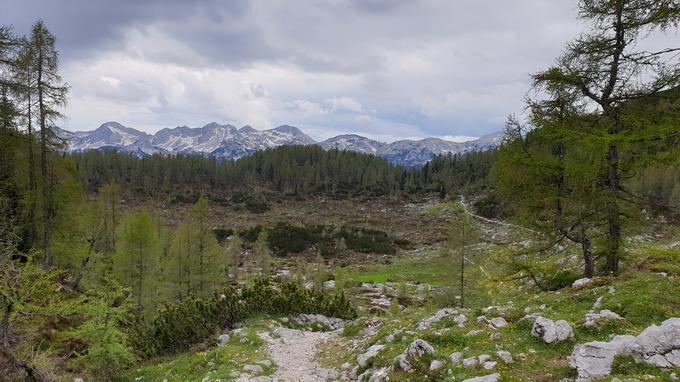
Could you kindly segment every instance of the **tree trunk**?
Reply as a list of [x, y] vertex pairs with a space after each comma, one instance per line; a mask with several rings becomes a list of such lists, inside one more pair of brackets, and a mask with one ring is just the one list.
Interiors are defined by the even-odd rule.
[[51, 198], [49, 189], [47, 165], [47, 150], [46, 109], [44, 99], [42, 78], [43, 78], [43, 46], [37, 46], [38, 53], [37, 78], [38, 101], [39, 109], [40, 135], [40, 166], [42, 182], [42, 193], [43, 199], [42, 203], [43, 211], [43, 258], [45, 267], [49, 267], [52, 261], [49, 251], [51, 216], [50, 206], [51, 202]]

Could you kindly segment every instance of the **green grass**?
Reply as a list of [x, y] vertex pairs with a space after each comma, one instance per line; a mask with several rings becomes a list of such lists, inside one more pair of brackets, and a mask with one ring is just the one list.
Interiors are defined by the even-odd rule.
[[389, 281], [395, 282], [406, 281], [413, 281], [435, 285], [445, 285], [451, 282], [451, 270], [450, 259], [435, 253], [431, 255], [415, 257], [411, 257], [404, 255], [397, 257], [391, 264], [381, 265], [365, 265], [350, 267], [347, 268], [344, 276], [348, 279], [356, 282], [375, 283], [385, 283]]
[[[390, 381], [455, 381], [496, 372], [500, 373], [504, 381], [516, 382], [523, 381], [553, 382], [575, 377], [575, 371], [569, 367], [568, 358], [575, 344], [598, 340], [607, 342], [613, 334], [638, 334], [645, 328], [653, 324], [657, 325], [667, 318], [680, 316], [680, 281], [676, 269], [680, 253], [676, 250], [668, 250], [648, 246], [635, 249], [628, 259], [628, 268], [622, 275], [615, 277], [602, 277], [581, 288], [566, 288], [553, 292], [541, 292], [535, 289], [518, 289], [518, 283], [491, 283], [488, 292], [494, 299], [494, 305], [512, 305], [505, 316], [511, 325], [500, 330], [500, 340], [489, 339], [493, 331], [485, 325], [473, 324], [479, 311], [468, 311], [469, 324], [463, 328], [456, 327], [451, 320], [444, 320], [434, 325], [430, 331], [419, 332], [414, 329], [419, 320], [434, 313], [437, 309], [426, 305], [409, 307], [403, 311], [389, 316], [377, 334], [355, 353], [336, 353], [338, 362], [353, 359], [371, 344], [384, 342], [386, 347], [373, 362], [374, 368], [392, 365], [394, 359], [416, 338], [422, 338], [434, 346], [436, 353], [414, 364], [415, 371], [409, 373], [396, 371], [390, 375]], [[407, 258], [401, 257], [392, 264], [353, 269], [349, 274], [352, 280], [363, 281], [384, 282], [388, 280], [411, 280], [436, 283], [439, 277], [446, 278], [446, 259], [439, 257]], [[525, 307], [550, 318], [567, 320], [574, 329], [576, 339], [558, 344], [546, 344], [531, 335], [530, 322], [517, 323], [525, 314]], [[616, 362], [612, 375], [625, 380], [631, 378], [645, 380], [670, 381], [670, 372], [644, 364], [637, 364], [624, 356]], [[625, 320], [610, 322], [599, 330], [583, 327], [584, 317], [599, 297], [604, 297], [602, 309], [609, 309], [620, 314]], [[491, 354], [499, 364], [493, 371], [452, 366], [447, 357], [455, 351], [463, 351], [466, 358], [483, 354]], [[494, 354], [500, 349], [508, 351], [513, 355], [514, 363], [506, 366]], [[441, 372], [433, 373], [429, 371], [429, 362], [433, 359], [446, 360], [446, 368]], [[396, 330], [402, 331], [391, 344], [382, 339]], [[483, 333], [469, 337], [464, 335], [472, 329], [481, 329]], [[657, 272], [662, 272], [676, 277], [667, 277]], [[538, 308], [542, 305], [547, 305], [543, 311]], [[433, 333], [444, 328], [444, 333]], [[344, 351], [341, 347], [334, 351]], [[523, 353], [525, 358], [518, 357]]]

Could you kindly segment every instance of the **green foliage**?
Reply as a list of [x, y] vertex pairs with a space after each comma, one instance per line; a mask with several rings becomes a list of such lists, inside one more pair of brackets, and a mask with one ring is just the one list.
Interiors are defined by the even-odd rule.
[[73, 365], [83, 369], [92, 375], [98, 377], [108, 379], [118, 374], [137, 360], [127, 342], [127, 336], [120, 328], [120, 324], [129, 318], [130, 304], [127, 300], [129, 291], [120, 287], [113, 279], [105, 278], [104, 282], [95, 289], [90, 290], [87, 295], [88, 303], [84, 305], [82, 313], [87, 321], [66, 334], [69, 338], [86, 344], [86, 350], [72, 361]]
[[215, 228], [212, 230], [215, 237], [219, 244], [223, 244], [227, 238], [231, 237], [234, 233], [234, 229], [220, 228]]
[[150, 213], [143, 209], [135, 212], [126, 217], [121, 226], [119, 240], [120, 244], [115, 257], [114, 262], [116, 272], [123, 285], [132, 288], [136, 307], [139, 311], [153, 306], [155, 294], [154, 289], [158, 282], [157, 269], [159, 265], [159, 246], [157, 228]]
[[140, 357], [146, 358], [155, 355], [177, 353], [188, 349], [192, 344], [203, 341], [221, 328], [227, 327], [258, 314], [284, 314], [315, 313], [349, 319], [356, 317], [356, 311], [344, 295], [329, 296], [317, 291], [307, 290], [293, 283], [282, 284], [279, 291], [272, 287], [266, 279], [259, 279], [253, 284], [244, 288], [239, 292], [229, 288], [220, 294], [207, 298], [192, 297], [173, 304], [167, 304], [148, 320], [138, 320], [131, 327], [132, 346]]

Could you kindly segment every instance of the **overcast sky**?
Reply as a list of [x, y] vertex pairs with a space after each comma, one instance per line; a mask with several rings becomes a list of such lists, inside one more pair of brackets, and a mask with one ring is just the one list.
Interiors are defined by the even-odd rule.
[[147, 132], [180, 125], [201, 126], [212, 121], [262, 129], [284, 124], [297, 125], [316, 139], [352, 132], [391, 142], [395, 138], [477, 136], [501, 130], [508, 114], [522, 111], [524, 96], [528, 89], [528, 74], [551, 65], [567, 41], [577, 36], [582, 27], [576, 20], [575, 0], [198, 0], [189, 1], [129, 0], [0, 0], [0, 24], [12, 24], [17, 33], [27, 33], [35, 19], [42, 18], [57, 38], [63, 76], [72, 88], [63, 126], [72, 130], [90, 130], [111, 119]]

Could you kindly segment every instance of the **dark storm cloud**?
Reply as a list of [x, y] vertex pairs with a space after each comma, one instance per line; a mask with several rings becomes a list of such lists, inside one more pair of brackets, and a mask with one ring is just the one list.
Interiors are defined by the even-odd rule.
[[[31, 25], [38, 19], [43, 19], [52, 32], [57, 36], [62, 55], [69, 59], [75, 59], [99, 54], [107, 50], [123, 49], [125, 45], [125, 33], [132, 29], [143, 30], [147, 27], [159, 23], [165, 26], [168, 33], [172, 36], [190, 41], [194, 39], [200, 45], [202, 41], [208, 41], [218, 39], [211, 30], [218, 26], [228, 26], [236, 20], [242, 19], [249, 9], [249, 3], [244, 0], [221, 1], [217, 0], [117, 0], [113, 1], [93, 0], [33, 0], [7, 1], [3, 0], [3, 11], [0, 15], [0, 24], [12, 24], [18, 33], [29, 33]], [[227, 31], [221, 37], [232, 35], [232, 41], [244, 41], [243, 35]], [[188, 25], [186, 21], [192, 19], [201, 20], [204, 28]], [[222, 39], [223, 44], [230, 41]]]

